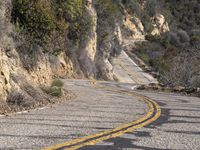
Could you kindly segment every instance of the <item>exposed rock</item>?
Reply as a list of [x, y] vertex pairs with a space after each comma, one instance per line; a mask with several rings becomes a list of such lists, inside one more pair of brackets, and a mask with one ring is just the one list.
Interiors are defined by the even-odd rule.
[[159, 91], [163, 90], [161, 86], [159, 85], [161, 84], [151, 83], [148, 85], [141, 85], [136, 88], [139, 90], [155, 90]]
[[165, 17], [161, 14], [159, 14], [155, 15], [152, 19], [152, 23], [154, 27], [153, 31], [150, 33], [153, 35], [159, 35], [166, 32], [170, 31], [169, 26], [166, 20], [165, 21]]
[[[96, 8], [98, 20], [97, 21], [97, 52], [95, 57], [97, 70], [97, 77], [100, 78], [107, 80], [114, 80], [113, 73], [112, 59], [120, 53], [122, 49], [122, 38], [121, 29], [123, 18], [122, 14], [118, 11], [119, 12], [110, 12], [111, 10], [110, 11], [107, 7], [107, 10], [102, 9], [102, 7], [98, 7]], [[105, 16], [109, 12], [113, 14], [109, 14], [106, 18]]]
[[175, 86], [173, 89], [174, 92], [183, 92], [185, 89], [185, 87], [181, 86]]
[[[104, 79], [107, 80], [114, 80], [113, 75], [113, 69], [112, 62], [112, 58], [119, 54], [122, 49], [122, 43], [121, 32], [120, 28], [118, 24], [115, 24], [115, 25], [114, 29], [110, 28], [111, 27], [106, 27], [107, 29], [104, 30], [103, 28], [101, 31], [100, 36], [104, 36], [102, 35], [109, 33], [109, 35], [103, 39], [102, 39], [101, 43], [99, 40], [98, 46], [98, 50], [96, 56], [96, 63], [99, 77]], [[103, 26], [105, 29], [105, 25]], [[104, 37], [100, 37], [102, 38]], [[102, 33], [103, 32], [105, 33]]]
[[97, 16], [95, 8], [94, 10], [93, 2], [92, 0], [88, 0], [87, 6], [84, 11], [84, 17], [90, 18], [90, 26], [88, 31], [82, 35], [80, 43], [79, 57], [79, 61], [81, 66], [82, 71], [85, 73], [86, 77], [93, 78], [97, 77], [96, 76], [95, 56], [96, 52], [97, 44], [97, 36], [96, 32], [97, 22]]
[[139, 40], [143, 40], [145, 39], [144, 28], [144, 27], [140, 19], [134, 16], [135, 17], [133, 17], [126, 12], [125, 18], [123, 24], [124, 25], [123, 30], [123, 35], [125, 39]]

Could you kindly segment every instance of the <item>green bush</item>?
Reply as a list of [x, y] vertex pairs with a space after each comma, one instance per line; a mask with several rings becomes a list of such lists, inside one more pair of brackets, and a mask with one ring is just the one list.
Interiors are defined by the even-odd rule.
[[190, 79], [190, 83], [192, 87], [194, 87], [199, 88], [200, 86], [200, 76], [194, 76]]
[[158, 35], [153, 35], [149, 34], [145, 36], [145, 39], [149, 41], [152, 41], [157, 42], [161, 41], [161, 37]]
[[191, 43], [194, 44], [199, 43], [200, 41], [200, 30], [194, 30], [190, 32], [192, 33], [190, 35], [191, 39]]
[[200, 42], [200, 36], [196, 35], [194, 35], [191, 37], [191, 41], [194, 42]]
[[110, 15], [108, 16], [116, 15], [116, 14], [119, 9], [118, 4], [120, 4], [116, 1], [110, 0], [97, 0], [96, 6], [99, 7], [100, 7], [100, 8], [102, 12], [106, 12], [106, 13]]
[[178, 47], [182, 46], [181, 45], [180, 39], [179, 38], [176, 33], [172, 32], [169, 32], [165, 34], [162, 40], [165, 45], [172, 45]]
[[[43, 45], [47, 43], [56, 43], [62, 39], [66, 39], [67, 36], [74, 39], [78, 39], [80, 34], [80, 30], [83, 29], [84, 31], [84, 27], [81, 27], [81, 23], [82, 19], [81, 18], [84, 7], [84, 0], [74, 0], [72, 1], [60, 0], [13, 0], [12, 21], [15, 25], [17, 30], [23, 31], [23, 34], [28, 34], [32, 41], [38, 44]], [[59, 45], [63, 45], [60, 42]], [[56, 48], [59, 49], [64, 49], [62, 48]], [[67, 43], [64, 41], [65, 45]]]
[[63, 95], [62, 88], [61, 87], [53, 86], [51, 87], [50, 88], [48, 93], [52, 96], [59, 97], [61, 97]]
[[190, 38], [186, 31], [182, 30], [179, 30], [177, 33], [177, 34], [179, 38], [181, 43], [189, 43], [190, 42]]
[[52, 11], [52, 5], [51, 3], [47, 1], [37, 0], [38, 1], [32, 0], [29, 1], [25, 0], [14, 0], [13, 3], [12, 17], [12, 21], [16, 24], [19, 24], [20, 28], [22, 28], [25, 32], [30, 34], [36, 41], [40, 42], [45, 42], [51, 34], [53, 31], [57, 30], [58, 26], [57, 20], [56, 20], [54, 11]]
[[82, 23], [88, 21], [89, 18], [84, 18], [83, 20], [83, 13], [85, 4], [85, 0], [71, 0], [73, 1], [67, 0], [53, 0], [56, 1], [56, 6], [55, 4], [57, 14], [60, 18], [64, 18], [69, 24], [68, 37], [69, 39], [75, 41], [73, 42], [77, 42], [79, 39], [81, 33], [85, 30], [86, 26], [81, 25], [84, 24]]
[[64, 86], [64, 85], [63, 81], [62, 81], [58, 79], [57, 79], [53, 81], [51, 85], [51, 87], [57, 86], [55, 87], [60, 87], [60, 88]]
[[61, 80], [57, 79], [53, 80], [53, 81], [51, 85], [46, 91], [46, 92], [52, 96], [59, 97], [61, 97], [63, 94], [63, 90], [62, 89], [64, 85], [64, 84]]
[[155, 15], [157, 13], [158, 9], [158, 1], [156, 0], [148, 0], [146, 3], [146, 8], [145, 6], [146, 10], [151, 17]]

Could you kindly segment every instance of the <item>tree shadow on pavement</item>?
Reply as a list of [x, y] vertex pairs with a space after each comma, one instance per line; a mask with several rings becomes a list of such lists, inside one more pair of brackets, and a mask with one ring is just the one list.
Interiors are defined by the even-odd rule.
[[[80, 148], [80, 150], [112, 150], [133, 149], [150, 150], [167, 150], [169, 149], [164, 149], [152, 147], [143, 146], [135, 145], [136, 142], [137, 144], [137, 140], [136, 140], [132, 138], [127, 138], [119, 137], [105, 141], [108, 143], [110, 143], [113, 145], [106, 145], [106, 142], [105, 145], [103, 145], [104, 143], [101, 145], [88, 146], [83, 148]], [[139, 132], [135, 134], [138, 134], [140, 137], [143, 133], [144, 136], [149, 135], [149, 133], [144, 133], [137, 131]], [[134, 134], [133, 132], [132, 134]]]

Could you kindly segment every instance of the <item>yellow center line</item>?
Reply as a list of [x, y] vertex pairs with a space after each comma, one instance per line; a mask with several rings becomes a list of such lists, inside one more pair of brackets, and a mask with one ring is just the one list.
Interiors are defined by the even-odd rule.
[[[97, 143], [113, 138], [117, 137], [128, 132], [132, 132], [135, 130], [145, 126], [151, 123], [160, 117], [161, 113], [161, 110], [159, 105], [155, 102], [144, 96], [140, 95], [136, 93], [125, 91], [121, 91], [119, 92], [124, 93], [130, 95], [135, 96], [146, 103], [148, 106], [149, 110], [147, 114], [143, 117], [135, 121], [119, 126], [110, 130], [95, 134], [87, 136], [82, 138], [69, 141], [65, 143], [59, 144], [56, 145], [42, 150], [54, 150], [58, 149], [69, 150], [75, 150], [85, 146], [91, 145], [95, 145]], [[98, 87], [96, 86], [96, 82], [92, 81], [91, 83], [95, 88], [98, 88], [108, 90], [108, 89], [114, 91], [114, 92], [118, 92], [120, 91], [112, 88], [100, 87], [99, 85]]]

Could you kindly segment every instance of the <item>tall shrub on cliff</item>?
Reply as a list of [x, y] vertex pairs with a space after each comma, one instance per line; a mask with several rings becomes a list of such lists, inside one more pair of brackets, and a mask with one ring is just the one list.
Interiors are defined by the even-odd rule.
[[47, 51], [55, 52], [63, 50], [67, 48], [66, 46], [68, 38], [70, 39], [77, 40], [79, 37], [79, 32], [81, 28], [80, 23], [82, 12], [84, 5], [84, 0], [75, 0], [71, 1], [61, 0], [28, 0], [30, 1], [24, 0], [13, 0], [12, 21], [15, 25], [17, 31], [21, 34], [26, 35], [30, 39], [32, 43], [35, 43], [45, 47]]

